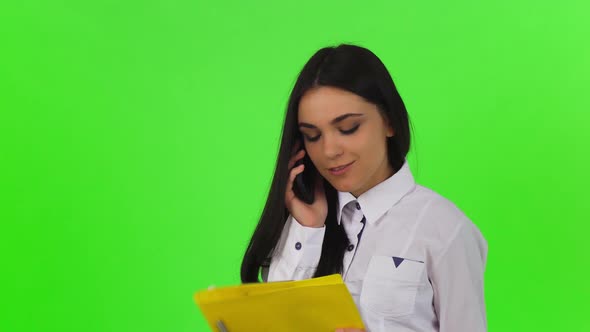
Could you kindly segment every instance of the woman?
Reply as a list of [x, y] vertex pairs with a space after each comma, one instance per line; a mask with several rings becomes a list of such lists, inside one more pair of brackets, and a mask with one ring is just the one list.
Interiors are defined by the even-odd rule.
[[[483, 287], [483, 276], [487, 254], [487, 243], [477, 228], [453, 203], [431, 190], [415, 183], [406, 159], [410, 146], [410, 127], [406, 108], [384, 64], [370, 50], [352, 45], [322, 48], [305, 64], [290, 95], [278, 158], [271, 188], [263, 213], [245, 254], [241, 269], [242, 282], [257, 282], [261, 273], [263, 281], [296, 280], [338, 273], [342, 276], [361, 314], [367, 331], [417, 331], [470, 332], [487, 331]], [[303, 172], [317, 172], [314, 202], [308, 205], [293, 192], [295, 176]], [[306, 154], [314, 166], [296, 165]], [[342, 327], [339, 331], [359, 331]]]

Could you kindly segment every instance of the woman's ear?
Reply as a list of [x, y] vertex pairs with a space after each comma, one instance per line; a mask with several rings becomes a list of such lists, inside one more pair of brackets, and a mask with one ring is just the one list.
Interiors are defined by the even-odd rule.
[[389, 138], [395, 136], [395, 131], [390, 122], [388, 118], [386, 117], [385, 117], [386, 135]]
[[395, 136], [395, 131], [388, 117], [383, 109], [384, 108], [382, 108], [378, 106], [378, 109], [381, 116], [382, 117], [385, 128], [386, 136], [387, 137], [389, 138]]
[[389, 138], [394, 136], [395, 134], [395, 133], [394, 129], [390, 126], [388, 126], [387, 131], [386, 137], [387, 136]]

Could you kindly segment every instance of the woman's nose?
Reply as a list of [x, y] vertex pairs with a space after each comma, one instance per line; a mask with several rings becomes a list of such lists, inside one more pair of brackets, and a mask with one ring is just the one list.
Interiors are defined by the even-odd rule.
[[329, 159], [333, 159], [341, 155], [343, 151], [339, 139], [331, 135], [325, 135], [325, 137], [323, 141], [323, 152], [325, 156]]

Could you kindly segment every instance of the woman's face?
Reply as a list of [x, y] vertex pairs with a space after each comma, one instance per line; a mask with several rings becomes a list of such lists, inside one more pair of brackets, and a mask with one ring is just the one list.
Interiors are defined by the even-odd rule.
[[[350, 192], [356, 197], [393, 175], [394, 171], [388, 161], [386, 139], [394, 135], [393, 129], [378, 110], [377, 106], [366, 101], [361, 97], [350, 92], [332, 87], [320, 87], [308, 91], [300, 100], [298, 112], [298, 124], [304, 139], [304, 143], [307, 153], [321, 175], [337, 190], [345, 192]], [[347, 166], [341, 170], [333, 168]]]

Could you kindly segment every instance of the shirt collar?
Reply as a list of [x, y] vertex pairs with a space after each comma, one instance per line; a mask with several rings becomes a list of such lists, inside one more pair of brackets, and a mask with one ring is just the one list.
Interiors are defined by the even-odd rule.
[[338, 192], [339, 207], [337, 213], [337, 221], [340, 226], [343, 208], [349, 203], [356, 200], [360, 205], [367, 222], [371, 224], [375, 222], [387, 211], [398, 202], [398, 201], [415, 187], [415, 182], [406, 158], [400, 170], [390, 177], [375, 186], [356, 198], [349, 192]]

